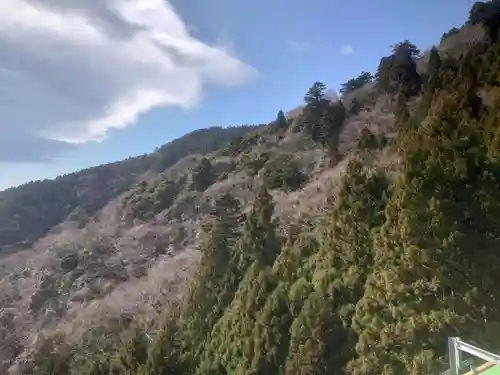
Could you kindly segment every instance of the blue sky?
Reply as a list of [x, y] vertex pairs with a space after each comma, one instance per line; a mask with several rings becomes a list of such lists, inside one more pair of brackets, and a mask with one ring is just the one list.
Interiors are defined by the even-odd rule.
[[[313, 82], [319, 80], [334, 88], [364, 70], [374, 72], [381, 56], [388, 53], [391, 45], [407, 38], [423, 50], [438, 42], [443, 32], [464, 22], [474, 1], [464, 0], [375, 1], [361, 0], [342, 1], [320, 0], [256, 0], [249, 2], [229, 0], [175, 0], [171, 3], [180, 20], [184, 22], [193, 38], [201, 43], [211, 46], [227, 46], [233, 56], [258, 72], [251, 79], [243, 80], [233, 87], [223, 87], [217, 84], [204, 86], [196, 105], [190, 109], [174, 105], [156, 106], [115, 129], [108, 129], [103, 140], [98, 142], [87, 139], [51, 154], [59, 144], [48, 144], [43, 158], [36, 162], [36, 156], [23, 162], [11, 162], [17, 158], [4, 157], [0, 163], [0, 189], [35, 179], [50, 178], [87, 167], [146, 153], [163, 144], [188, 132], [201, 127], [264, 123], [273, 119], [280, 108], [291, 109], [300, 103], [304, 93]], [[83, 76], [78, 85], [62, 85], [57, 86], [64, 95], [76, 95], [68, 90], [76, 86], [89, 95], [82, 101], [89, 105], [79, 107], [61, 106], [66, 125], [75, 113], [75, 121], [91, 117], [84, 111], [108, 92], [99, 88], [109, 78], [104, 74], [117, 75], [112, 81], [116, 94], [121, 79], [126, 80], [134, 69], [120, 75], [118, 67], [115, 71], [94, 70], [91, 79]], [[16, 102], [9, 107], [0, 105], [0, 116], [6, 110], [4, 117], [11, 118], [14, 107], [16, 112], [12, 119], [29, 122], [18, 113], [30, 113], [30, 131], [37, 128], [37, 116], [48, 122], [53, 116], [54, 107], [42, 106], [44, 95], [25, 104]], [[37, 137], [26, 143], [14, 141], [6, 135], [0, 145], [6, 150], [9, 146], [19, 153], [34, 150], [45, 142]], [[51, 69], [58, 72], [54, 79], [74, 78], [80, 75], [74, 64], [65, 69]], [[47, 68], [56, 59], [67, 58], [59, 52], [48, 57], [46, 50], [31, 48], [32, 53], [44, 54], [43, 60]], [[8, 130], [0, 129], [0, 136], [19, 131], [27, 135], [22, 123], [3, 124]], [[3, 66], [0, 58], [0, 84], [2, 81], [2, 70], [11, 72], [22, 63], [23, 54], [19, 53], [19, 60], [7, 67]], [[0, 55], [11, 51], [18, 52], [19, 43], [11, 43], [7, 48], [0, 43]], [[42, 0], [4, 0], [16, 6], [20, 3], [33, 4], [38, 7]], [[148, 25], [169, 21], [149, 14]], [[228, 75], [237, 76], [235, 64], [227, 65]], [[49, 9], [55, 14], [64, 10], [56, 7], [54, 2]], [[34, 46], [37, 33], [25, 37]], [[142, 70], [136, 81], [130, 82], [130, 88], [140, 82]], [[18, 98], [5, 89], [0, 94]], [[37, 71], [39, 83], [46, 73]], [[116, 62], [117, 56], [106, 56], [109, 61]], [[49, 17], [51, 13], [40, 13], [40, 17]], [[72, 136], [79, 137], [76, 126]], [[0, 27], [0, 40], [5, 29]], [[0, 16], [0, 25], [7, 20]], [[78, 14], [94, 15], [87, 11]], [[164, 85], [169, 85], [170, 80], [166, 78]], [[64, 43], [73, 43], [68, 37]]]

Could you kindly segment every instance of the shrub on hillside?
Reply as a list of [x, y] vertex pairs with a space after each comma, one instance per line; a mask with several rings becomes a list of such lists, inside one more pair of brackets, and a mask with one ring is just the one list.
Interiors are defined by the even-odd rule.
[[387, 141], [383, 135], [377, 137], [368, 127], [364, 127], [361, 132], [359, 136], [357, 145], [358, 149], [363, 150], [369, 150], [380, 149], [386, 145]]
[[302, 173], [296, 160], [292, 155], [283, 155], [269, 162], [265, 165], [265, 182], [270, 189], [283, 189], [289, 191], [294, 191], [301, 188], [307, 180], [307, 176], [303, 173]]
[[160, 175], [160, 177], [151, 183], [143, 182], [137, 185], [131, 194], [125, 198], [122, 204], [122, 208], [125, 209], [129, 217], [144, 220], [170, 207], [174, 202], [185, 183], [186, 177], [182, 177], [177, 181], [172, 181], [168, 179], [163, 175]]
[[244, 166], [250, 170], [252, 175], [254, 175], [258, 173], [260, 169], [262, 169], [269, 159], [269, 154], [267, 153], [262, 153], [258, 155], [253, 157], [248, 156], [248, 157], [244, 159]]

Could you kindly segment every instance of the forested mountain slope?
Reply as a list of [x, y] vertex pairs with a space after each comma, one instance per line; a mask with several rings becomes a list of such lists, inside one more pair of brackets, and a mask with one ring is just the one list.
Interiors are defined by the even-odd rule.
[[59, 177], [57, 179], [32, 182], [0, 192], [0, 252], [30, 245], [56, 225], [66, 220], [75, 221], [82, 225], [94, 214], [101, 209], [112, 199], [131, 188], [147, 171], [162, 172], [182, 158], [191, 154], [211, 152], [227, 144], [231, 139], [245, 134], [254, 128], [249, 126], [221, 128], [216, 127], [194, 131], [161, 147], [154, 153], [96, 167]]
[[[375, 75], [365, 72], [342, 85], [342, 100], [327, 100], [323, 83], [315, 82], [305, 95], [303, 107], [288, 119], [281, 110], [274, 122], [242, 134], [219, 148], [194, 149], [154, 168], [110, 202], [64, 243], [58, 235], [40, 240], [31, 250], [33, 259], [1, 279], [0, 320], [2, 370], [14, 374], [89, 375], [348, 374], [353, 375], [438, 374], [447, 367], [446, 339], [453, 334], [493, 351], [500, 351], [500, 278], [500, 126], [500, 2], [477, 3], [471, 9], [468, 25], [444, 34], [441, 49], [433, 48], [424, 55], [408, 40], [395, 45], [390, 55], [382, 57]], [[453, 37], [458, 45], [445, 44]]]

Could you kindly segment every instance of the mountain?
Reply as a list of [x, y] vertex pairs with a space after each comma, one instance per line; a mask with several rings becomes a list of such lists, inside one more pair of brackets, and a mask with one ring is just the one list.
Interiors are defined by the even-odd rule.
[[500, 349], [497, 269], [500, 265], [500, 165], [499, 120], [500, 76], [499, 3], [475, 3], [465, 26], [445, 32], [438, 46], [422, 53], [408, 40], [397, 43], [372, 74], [365, 71], [342, 85], [340, 101], [325, 95], [326, 87], [318, 80], [306, 91], [300, 110], [286, 116], [281, 110], [269, 124], [254, 127], [212, 128], [191, 133], [146, 156], [83, 171], [51, 181], [35, 182], [0, 193], [0, 238], [2, 242], [0, 301], [0, 372], [12, 374], [91, 375], [334, 374], [367, 375], [384, 374], [436, 375], [447, 368], [447, 338], [455, 335], [495, 352]]
[[133, 158], [88, 169], [62, 176], [52, 180], [36, 181], [0, 192], [0, 252], [31, 245], [55, 226], [66, 220], [75, 221], [83, 226], [90, 217], [119, 195], [127, 191], [150, 171], [158, 173], [168, 168], [184, 157], [193, 154], [211, 152], [223, 146], [235, 137], [243, 135], [254, 128], [249, 126], [240, 127], [221, 128], [215, 127], [194, 131], [161, 147], [152, 154]]

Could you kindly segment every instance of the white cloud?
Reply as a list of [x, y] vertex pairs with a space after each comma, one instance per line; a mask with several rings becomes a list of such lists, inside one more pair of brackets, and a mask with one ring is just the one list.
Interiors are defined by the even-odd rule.
[[[40, 158], [48, 158], [47, 150], [52, 146], [51, 154], [64, 150], [72, 145], [94, 140], [102, 140], [110, 128], [122, 128], [136, 121], [140, 114], [159, 106], [175, 106], [188, 107], [198, 104], [206, 85], [231, 87], [249, 82], [258, 72], [237, 59], [228, 48], [208, 45], [192, 37], [187, 26], [167, 1], [159, 0], [0, 0], [0, 147], [0, 161], [8, 159], [9, 150], [22, 154], [23, 142], [36, 148], [37, 140], [41, 140]], [[17, 149], [9, 148], [10, 139], [16, 139]], [[33, 159], [38, 159], [35, 150], [31, 150]], [[9, 159], [17, 160], [13, 153]]]
[[293, 50], [293, 51], [300, 52], [307, 50], [310, 47], [310, 43], [305, 41], [290, 40], [288, 43], [289, 48]]
[[354, 48], [350, 45], [349, 44], [341, 47], [340, 52], [341, 55], [350, 55], [354, 53]]

